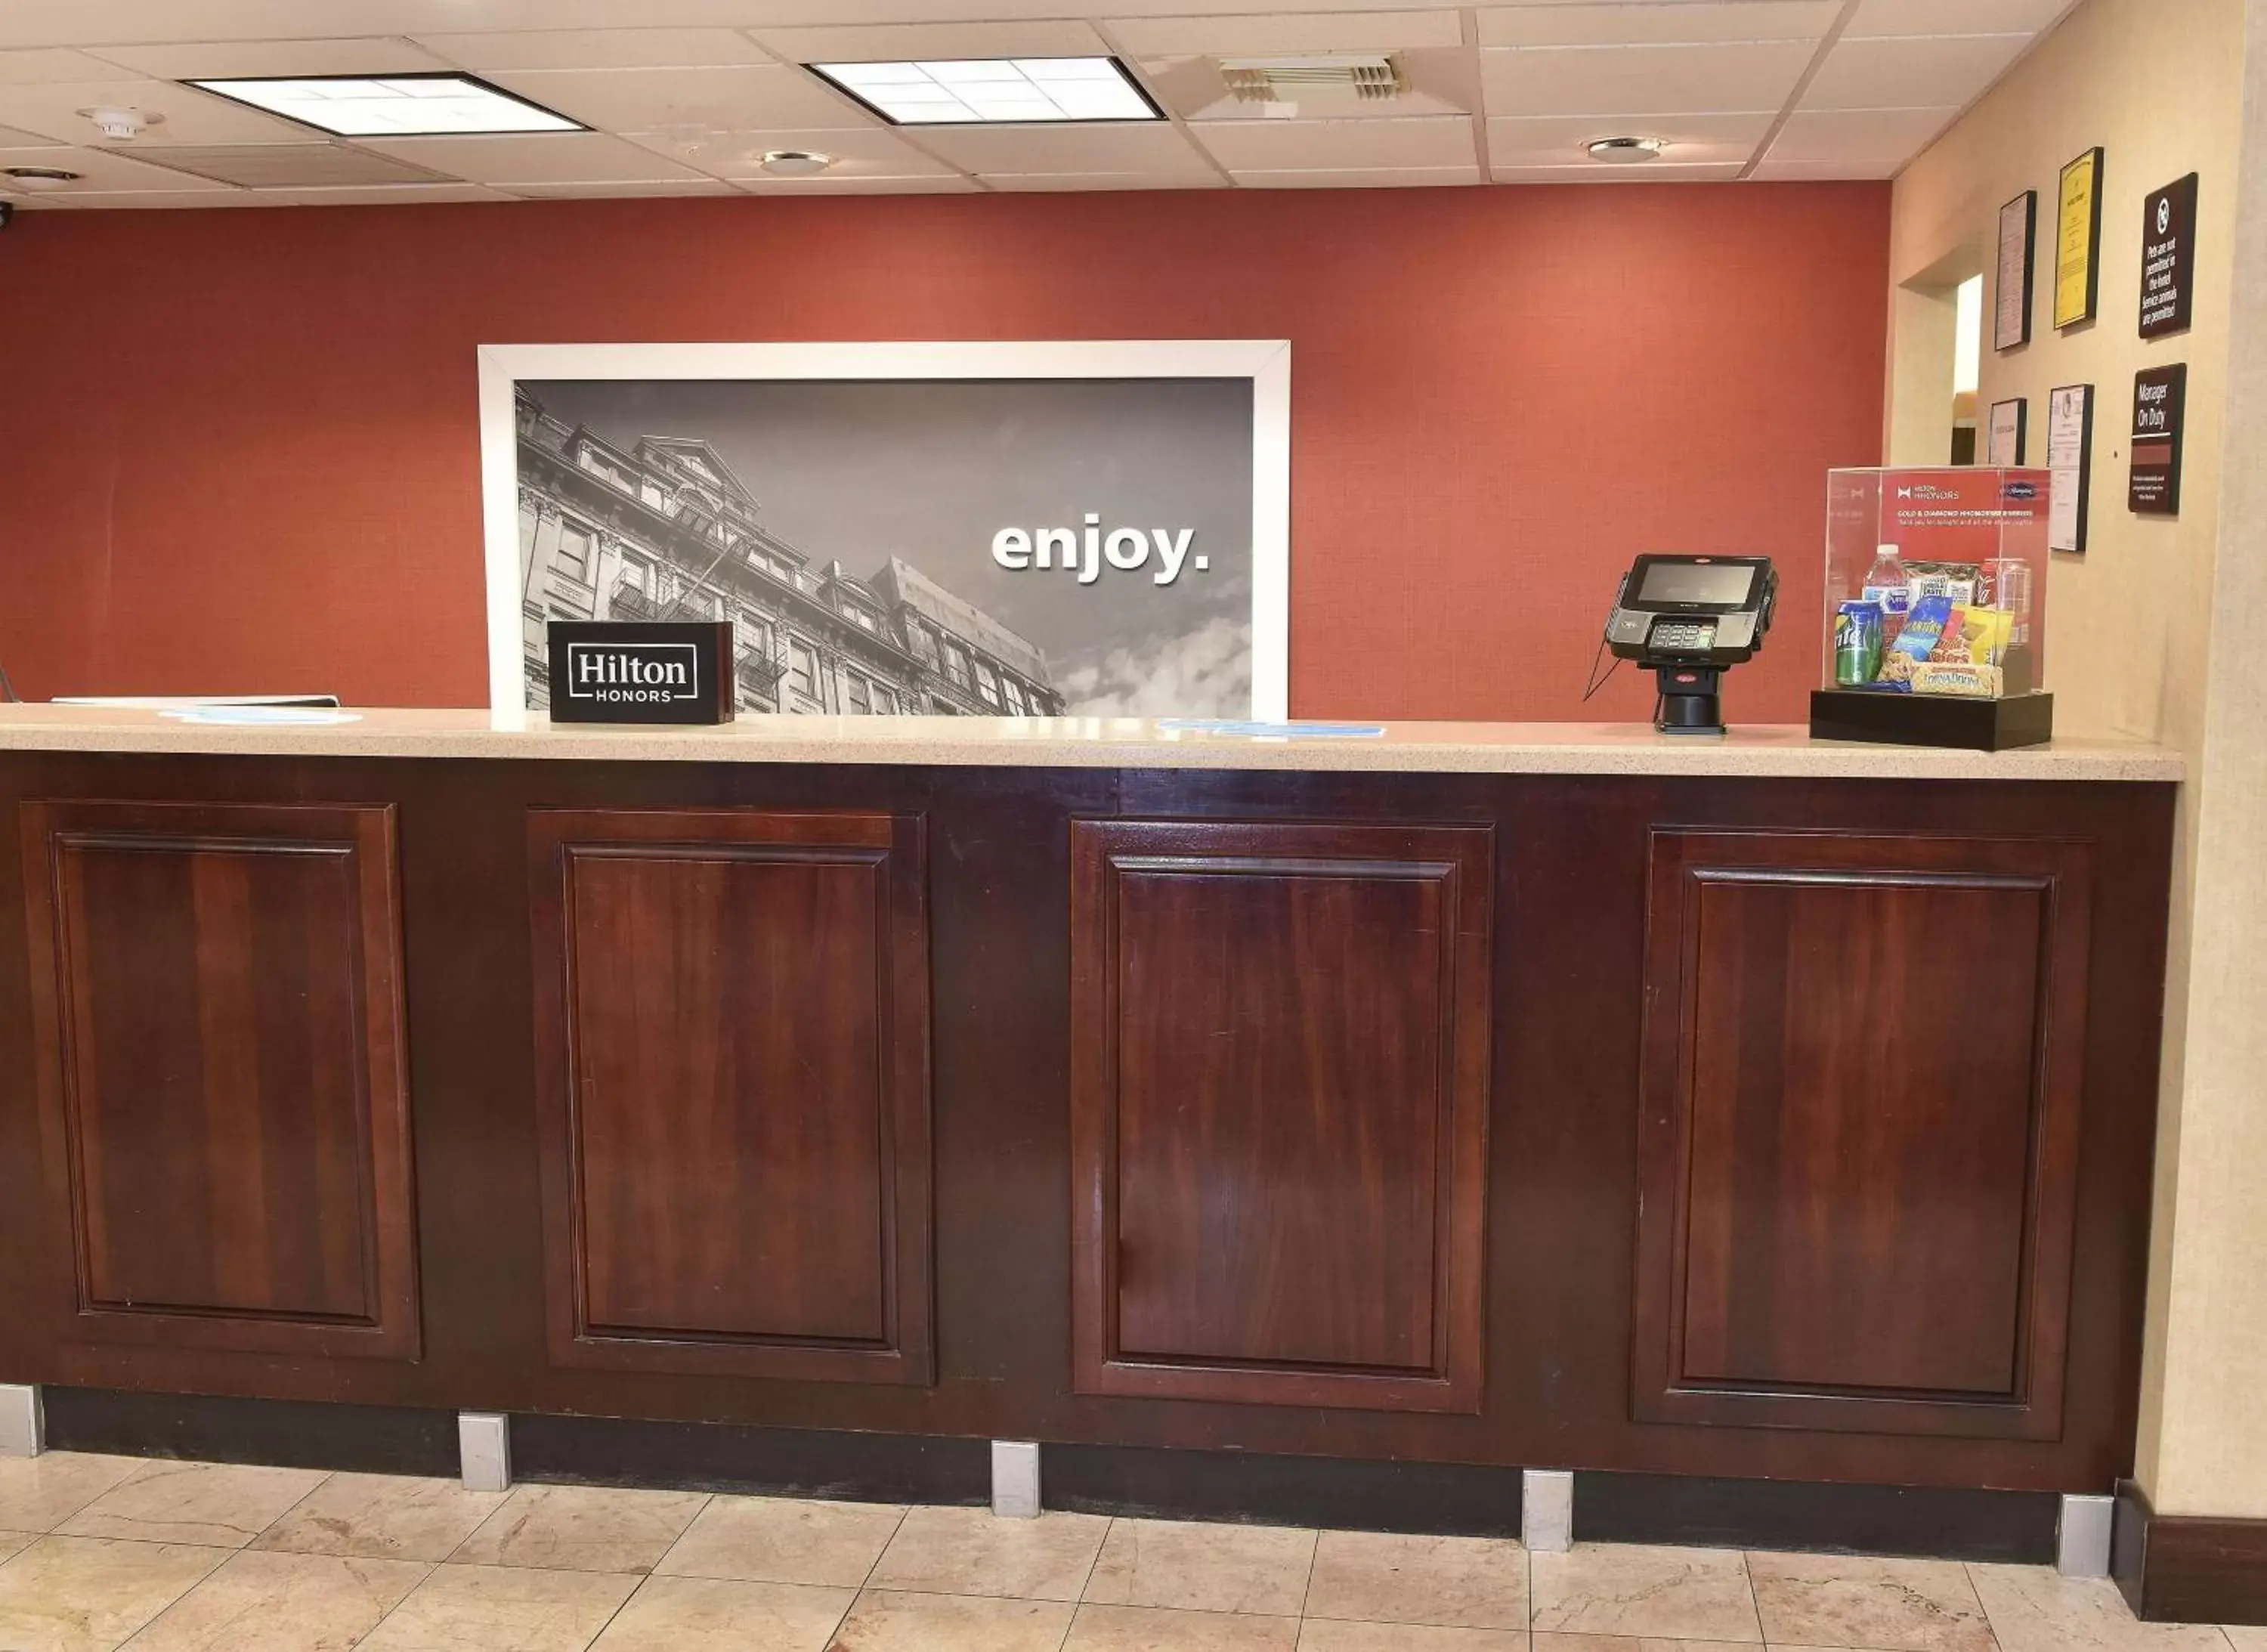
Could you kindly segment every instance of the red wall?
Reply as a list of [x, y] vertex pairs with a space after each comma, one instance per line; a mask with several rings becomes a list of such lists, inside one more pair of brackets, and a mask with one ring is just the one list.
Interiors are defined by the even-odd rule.
[[24, 695], [331, 688], [360, 703], [481, 704], [486, 692], [473, 348], [482, 341], [1287, 336], [1294, 341], [1292, 707], [1298, 715], [1574, 720], [1647, 716], [1651, 694], [1627, 671], [1587, 710], [1579, 694], [1616, 576], [1641, 549], [1767, 553], [1780, 561], [1786, 610], [1772, 648], [1733, 679], [1735, 717], [1798, 721], [1815, 672], [1825, 468], [1879, 461], [1888, 187], [1855, 184], [617, 202], [401, 208], [24, 213], [0, 242], [0, 655]]

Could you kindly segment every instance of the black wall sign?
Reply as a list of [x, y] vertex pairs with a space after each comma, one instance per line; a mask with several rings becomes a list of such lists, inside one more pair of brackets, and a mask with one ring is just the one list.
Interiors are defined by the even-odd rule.
[[547, 625], [551, 714], [553, 722], [653, 724], [715, 724], [732, 720], [735, 708], [732, 628], [729, 621], [668, 622], [554, 621]]
[[2191, 325], [2198, 175], [2193, 173], [2149, 195], [2145, 200], [2142, 236], [2139, 336], [2149, 339], [2187, 330]]
[[2131, 443], [2128, 508], [2139, 514], [2178, 515], [2187, 363], [2178, 363], [2137, 373]]

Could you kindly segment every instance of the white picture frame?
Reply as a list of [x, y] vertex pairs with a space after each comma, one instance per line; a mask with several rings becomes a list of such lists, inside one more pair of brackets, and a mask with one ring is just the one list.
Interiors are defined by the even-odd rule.
[[1251, 383], [1252, 717], [1274, 722], [1288, 716], [1290, 344], [1280, 339], [868, 342], [484, 344], [476, 348], [491, 715], [525, 718], [527, 690], [521, 626], [515, 393], [521, 380], [812, 380], [1243, 378]]

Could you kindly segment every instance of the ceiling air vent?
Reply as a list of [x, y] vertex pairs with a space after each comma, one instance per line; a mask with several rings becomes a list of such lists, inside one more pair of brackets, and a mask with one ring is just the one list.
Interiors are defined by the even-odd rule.
[[1398, 96], [1406, 88], [1398, 66], [1390, 55], [1258, 58], [1225, 58], [1221, 61], [1222, 76], [1235, 98], [1241, 102], [1270, 103], [1336, 94], [1367, 99], [1383, 99]]

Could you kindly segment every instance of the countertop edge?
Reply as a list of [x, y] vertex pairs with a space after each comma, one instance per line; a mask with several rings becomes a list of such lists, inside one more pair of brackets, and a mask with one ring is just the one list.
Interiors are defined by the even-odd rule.
[[364, 724], [255, 727], [33, 719], [0, 721], [0, 752], [397, 760], [617, 761], [811, 766], [1149, 769], [1330, 773], [1471, 774], [1669, 777], [2169, 783], [2183, 781], [2187, 766], [2180, 753], [2141, 743], [2088, 742], [1998, 753], [1809, 741], [1792, 728], [1737, 731], [1728, 739], [1673, 743], [1640, 730], [1613, 738], [1519, 741], [1517, 730], [1555, 726], [1501, 724], [1503, 741], [1450, 740], [1017, 734], [937, 738], [878, 729], [788, 737], [754, 732], [745, 721], [715, 729], [422, 728]]

